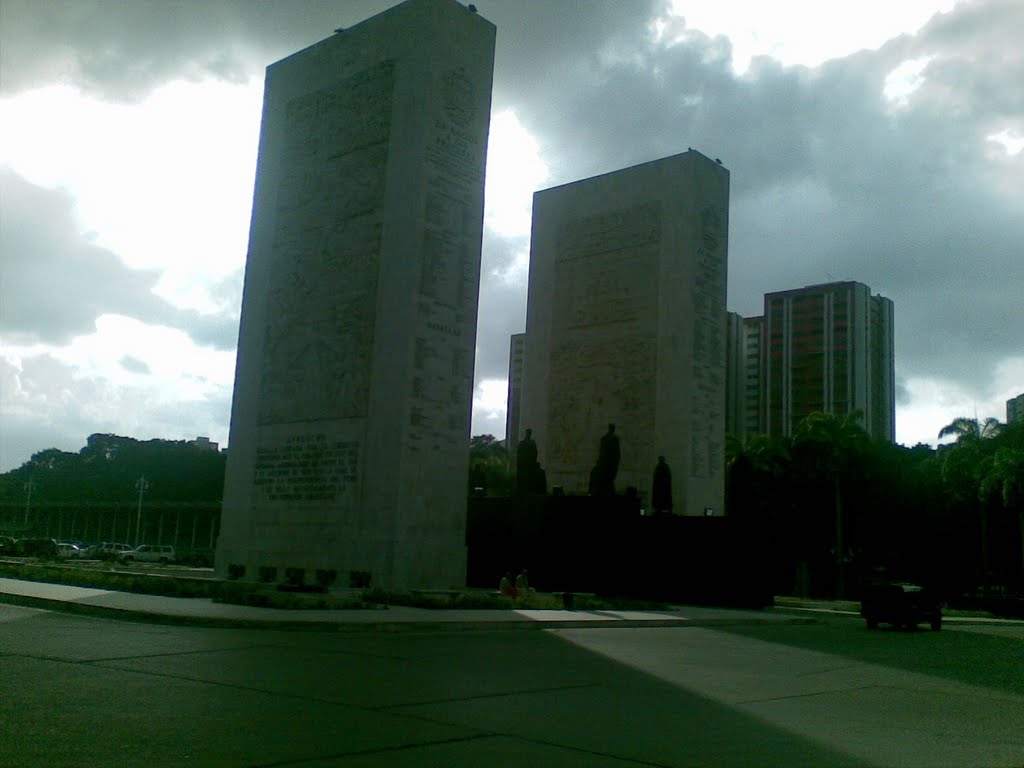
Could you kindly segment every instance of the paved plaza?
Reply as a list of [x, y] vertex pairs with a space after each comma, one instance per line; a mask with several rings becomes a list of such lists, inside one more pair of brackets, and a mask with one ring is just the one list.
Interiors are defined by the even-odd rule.
[[680, 608], [675, 625], [577, 613], [576, 624], [550, 616], [497, 623], [396, 621], [347, 625], [335, 620], [296, 629], [196, 626], [130, 621], [0, 604], [0, 765], [9, 766], [625, 766], [1024, 766], [1024, 623], [951, 623], [941, 632], [868, 631], [856, 616], [778, 610], [751, 612]]

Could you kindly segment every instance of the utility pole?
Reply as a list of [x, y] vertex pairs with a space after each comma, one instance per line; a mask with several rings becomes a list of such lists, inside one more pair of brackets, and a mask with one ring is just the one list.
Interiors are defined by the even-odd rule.
[[23, 523], [26, 527], [28, 524], [32, 492], [34, 488], [34, 481], [31, 477], [24, 486], [27, 493], [26, 504]]
[[137, 547], [141, 544], [140, 537], [141, 513], [143, 494], [148, 490], [149, 486], [147, 481], [143, 474], [137, 481], [135, 486], [139, 493], [137, 509], [137, 516], [135, 536], [135, 546]]

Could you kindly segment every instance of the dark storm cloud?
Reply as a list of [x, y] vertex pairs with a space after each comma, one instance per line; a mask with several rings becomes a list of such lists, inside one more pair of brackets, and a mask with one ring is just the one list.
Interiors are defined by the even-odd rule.
[[114, 254], [83, 237], [74, 222], [72, 200], [68, 194], [35, 186], [7, 170], [0, 168], [0, 197], [3, 201], [3, 226], [0, 230], [0, 250], [4, 255], [4, 279], [0, 285], [2, 300], [1, 326], [7, 339], [29, 342], [66, 343], [74, 336], [93, 331], [95, 318], [104, 313], [117, 313], [135, 317], [165, 314], [167, 309], [151, 291], [159, 276], [156, 272], [128, 269]]
[[147, 374], [152, 373], [149, 365], [144, 361], [130, 355], [124, 355], [119, 361], [120, 365], [127, 371], [132, 373]]
[[525, 238], [511, 238], [498, 236], [489, 230], [485, 234], [484, 253], [479, 303], [476, 366], [475, 375], [478, 382], [484, 379], [503, 378], [507, 375], [509, 354], [509, 336], [525, 331], [526, 297], [524, 289], [525, 271], [519, 279], [511, 279], [509, 271], [515, 269], [516, 254], [526, 251], [529, 246]]
[[7, 342], [65, 344], [76, 336], [94, 332], [96, 319], [103, 314], [121, 314], [142, 322], [178, 328], [189, 334], [197, 343], [221, 349], [234, 349], [237, 338], [237, 315], [205, 315], [174, 307], [152, 292], [160, 274], [154, 271], [129, 269], [114, 254], [83, 236], [74, 219], [72, 198], [63, 191], [45, 189], [34, 185], [6, 169], [0, 168], [0, 196], [3, 222], [0, 228], [0, 251], [3, 255], [3, 278], [0, 282], [0, 328]]
[[896, 405], [903, 406], [910, 404], [912, 399], [911, 394], [907, 385], [906, 380], [902, 377], [897, 376], [895, 383], [895, 395]]
[[5, 0], [3, 4], [0, 60], [6, 92], [20, 91], [42, 82], [67, 79], [86, 90], [114, 100], [134, 100], [145, 96], [151, 89], [170, 79], [215, 76], [234, 81], [245, 81], [269, 62], [265, 59], [311, 43], [330, 34], [339, 21], [338, 4], [304, 2], [284, 3], [202, 0], [133, 0], [127, 3], [120, 0]]
[[[186, 332], [196, 344], [220, 350], [236, 350], [237, 342], [239, 326], [239, 316], [235, 314], [202, 314], [192, 310], [182, 310], [176, 309], [174, 313], [175, 319], [170, 325]], [[241, 292], [239, 288], [239, 297]]]
[[[662, 0], [637, 0], [630, 2], [615, 0], [591, 0], [585, 4], [544, 0], [521, 0], [517, 2], [485, 1], [477, 4], [481, 14], [496, 25], [498, 31], [495, 58], [494, 107], [514, 106], [525, 114], [535, 112], [539, 115], [561, 110], [561, 95], [574, 89], [581, 80], [588, 83], [601, 60], [629, 54], [649, 36], [649, 23], [667, 4]], [[549, 94], [560, 98], [548, 100]]]
[[[136, 100], [168, 79], [215, 76], [230, 80], [246, 80], [271, 62], [331, 35], [335, 28], [354, 25], [395, 5], [395, 0], [286, 0], [282, 2], [255, 2], [251, 0], [133, 0], [129, 4], [119, 0], [5, 0], [0, 9], [0, 69], [6, 94], [63, 79], [111, 99]], [[546, 0], [480, 0], [480, 13], [499, 28], [496, 56], [496, 99], [508, 101], [525, 99], [539, 86], [563, 87], [594, 57], [629, 47], [663, 0], [647, 0], [624, 3], [614, 0], [591, 0], [584, 5]]]

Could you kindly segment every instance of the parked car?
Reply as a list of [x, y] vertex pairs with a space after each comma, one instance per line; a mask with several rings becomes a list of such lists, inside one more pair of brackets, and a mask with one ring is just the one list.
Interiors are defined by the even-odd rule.
[[868, 629], [877, 629], [880, 623], [889, 623], [895, 628], [915, 629], [919, 623], [928, 623], [933, 631], [940, 631], [942, 622], [941, 605], [931, 591], [919, 585], [902, 582], [882, 581], [866, 585], [862, 599], [861, 613], [867, 624]]
[[133, 548], [130, 545], [123, 543], [103, 542], [92, 554], [101, 558], [110, 559], [116, 559], [126, 552], [130, 552]]
[[161, 564], [166, 564], [175, 560], [175, 552], [173, 547], [168, 545], [140, 545], [139, 547], [121, 554], [120, 558], [122, 562], [130, 562], [134, 561], [145, 562], [157, 562]]
[[26, 538], [24, 539], [18, 539], [15, 543], [15, 555], [18, 556], [48, 558], [53, 558], [57, 556], [57, 544], [55, 540], [46, 538]]
[[74, 559], [80, 559], [84, 556], [82, 549], [75, 544], [70, 542], [57, 542], [57, 556], [61, 558]]
[[101, 545], [97, 543], [87, 544], [76, 542], [70, 542], [76, 544], [82, 552], [82, 558], [95, 558], [99, 556], [100, 549]]
[[14, 555], [16, 541], [13, 537], [7, 536], [0, 536], [0, 556]]

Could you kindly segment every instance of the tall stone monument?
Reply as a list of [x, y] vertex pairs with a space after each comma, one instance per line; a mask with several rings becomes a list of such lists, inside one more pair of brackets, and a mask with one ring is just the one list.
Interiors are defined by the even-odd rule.
[[633, 485], [649, 500], [656, 457], [664, 455], [673, 475], [673, 510], [678, 514], [722, 514], [725, 399], [725, 342], [729, 171], [696, 151], [689, 152], [536, 193], [534, 198], [521, 425], [533, 429], [550, 485], [585, 494], [601, 437], [613, 423], [622, 450], [615, 486], [619, 493]]
[[268, 67], [243, 303], [222, 520], [216, 560], [218, 574], [267, 581], [329, 579], [394, 587], [464, 585], [466, 486], [482, 230], [484, 174], [495, 39], [495, 26], [453, 0], [410, 0]]

